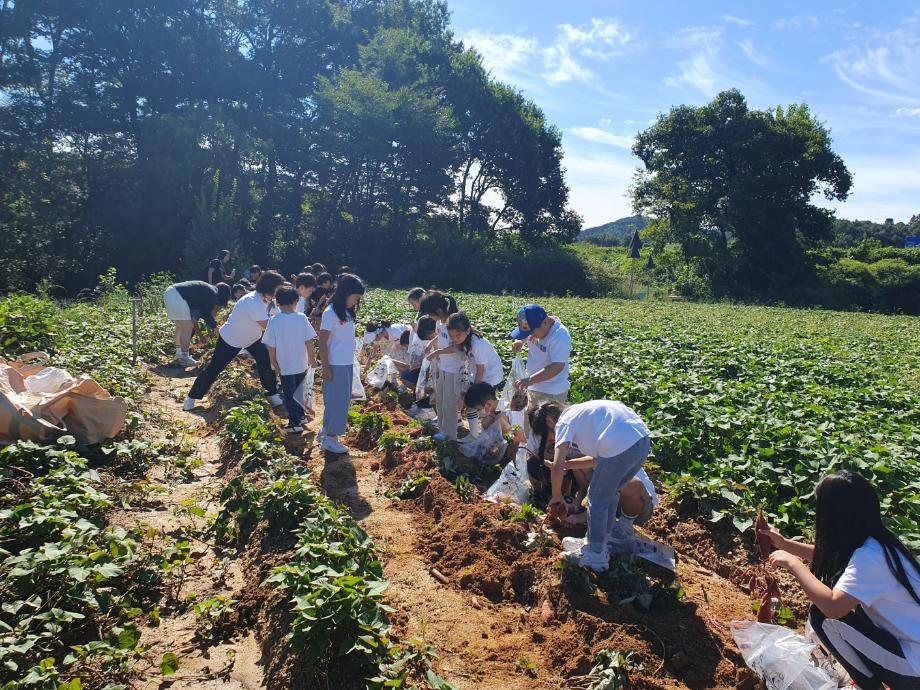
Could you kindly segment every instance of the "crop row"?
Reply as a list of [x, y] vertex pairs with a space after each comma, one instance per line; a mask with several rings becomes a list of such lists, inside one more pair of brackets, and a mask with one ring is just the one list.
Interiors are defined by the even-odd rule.
[[288, 640], [298, 668], [310, 676], [320, 677], [336, 670], [362, 668], [370, 688], [406, 688], [411, 680], [423, 679], [433, 688], [447, 690], [451, 687], [430, 670], [435, 651], [420, 640], [394, 641], [384, 598], [387, 583], [372, 540], [351, 515], [315, 487], [306, 468], [287, 454], [277, 422], [271, 420], [263, 401], [251, 401], [230, 409], [223, 417], [220, 433], [225, 454], [239, 461], [242, 473], [227, 483], [220, 497], [221, 509], [211, 525], [217, 539], [245, 542], [259, 523], [265, 524], [268, 534], [282, 543], [292, 531], [297, 540], [285, 563], [274, 568], [263, 583], [283, 591], [292, 601], [292, 619]]

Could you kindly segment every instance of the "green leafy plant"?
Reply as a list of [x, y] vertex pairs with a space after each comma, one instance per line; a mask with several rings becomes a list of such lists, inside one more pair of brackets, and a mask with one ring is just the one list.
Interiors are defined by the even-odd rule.
[[513, 524], [518, 523], [535, 523], [541, 521], [545, 514], [531, 504], [526, 502], [516, 508], [513, 508], [506, 518], [508, 522]]
[[472, 503], [476, 501], [477, 497], [477, 491], [475, 486], [470, 481], [467, 475], [460, 475], [454, 483], [454, 487], [461, 499], [465, 503]]
[[413, 474], [404, 481], [397, 489], [385, 491], [385, 495], [389, 498], [394, 498], [402, 500], [416, 498], [420, 496], [425, 487], [429, 484], [431, 479], [429, 475], [420, 471]]
[[628, 687], [629, 679], [628, 675], [630, 670], [641, 670], [642, 666], [634, 654], [603, 649], [597, 653], [594, 665], [588, 674], [567, 679], [563, 686], [564, 690], [623, 690]]

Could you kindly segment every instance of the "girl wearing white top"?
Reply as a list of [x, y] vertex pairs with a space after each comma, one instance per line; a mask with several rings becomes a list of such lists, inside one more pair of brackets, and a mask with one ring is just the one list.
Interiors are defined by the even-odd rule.
[[255, 291], [247, 294], [237, 301], [227, 320], [220, 329], [217, 343], [208, 363], [197, 377], [183, 406], [184, 411], [192, 411], [199, 400], [205, 396], [216, 379], [242, 349], [246, 349], [255, 360], [261, 384], [270, 403], [276, 407], [282, 404], [281, 396], [277, 394], [277, 380], [271, 364], [268, 352], [261, 339], [269, 318], [269, 307], [273, 302], [275, 292], [285, 281], [283, 276], [273, 270], [262, 273], [256, 284]]
[[[472, 384], [484, 382], [495, 388], [500, 388], [504, 377], [502, 362], [494, 347], [480, 332], [473, 328], [469, 318], [462, 310], [449, 317], [446, 327], [451, 345], [432, 354], [443, 356], [452, 353], [458, 353], [470, 363], [472, 371]], [[467, 419], [471, 435], [478, 436], [481, 427], [479, 411], [470, 407], [467, 412]]]
[[429, 359], [437, 360], [438, 364], [434, 390], [436, 411], [438, 419], [439, 431], [450, 439], [456, 440], [461, 393], [461, 370], [465, 357], [460, 354], [450, 350], [452, 343], [449, 336], [446, 324], [451, 315], [458, 311], [455, 298], [436, 291], [431, 291], [421, 300], [419, 316], [429, 316], [437, 322], [436, 335], [426, 349]]
[[322, 313], [319, 335], [322, 368], [324, 408], [321, 449], [336, 454], [348, 453], [348, 448], [337, 439], [346, 432], [349, 408], [351, 404], [356, 342], [355, 320], [357, 306], [366, 289], [359, 277], [351, 274], [343, 274], [339, 278], [329, 304]]
[[883, 524], [878, 496], [869, 482], [856, 472], [844, 471], [825, 476], [816, 487], [815, 545], [810, 545], [786, 539], [773, 527], [760, 530], [778, 550], [770, 554], [770, 566], [787, 569], [798, 581], [813, 604], [809, 613], [811, 625], [826, 648], [848, 672], [859, 688], [877, 690], [885, 684], [892, 690], [917, 690], [920, 686], [920, 565], [903, 543]]

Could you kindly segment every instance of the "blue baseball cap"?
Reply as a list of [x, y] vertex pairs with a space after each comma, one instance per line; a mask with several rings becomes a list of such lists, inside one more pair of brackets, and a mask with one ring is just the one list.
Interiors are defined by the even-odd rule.
[[523, 340], [529, 337], [535, 329], [541, 326], [548, 316], [546, 312], [540, 305], [534, 304], [530, 304], [522, 307], [516, 312], [515, 319], [518, 327], [509, 335], [516, 340]]

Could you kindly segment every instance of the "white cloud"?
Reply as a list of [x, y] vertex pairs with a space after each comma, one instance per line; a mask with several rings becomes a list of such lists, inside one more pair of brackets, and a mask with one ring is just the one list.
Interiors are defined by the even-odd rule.
[[897, 117], [920, 117], [920, 108], [899, 108], [893, 113]]
[[677, 47], [683, 48], [693, 53], [689, 58], [678, 62], [679, 74], [665, 79], [665, 85], [681, 88], [689, 86], [699, 91], [706, 97], [712, 97], [718, 92], [719, 86], [724, 81], [718, 72], [716, 64], [716, 56], [722, 45], [722, 27], [693, 27], [682, 30], [673, 41]]
[[495, 34], [474, 30], [461, 37], [466, 46], [474, 48], [481, 56], [485, 67], [496, 77], [503, 80], [509, 80], [511, 76], [525, 68], [527, 63], [538, 49], [538, 41], [533, 38], [509, 33]]
[[741, 26], [753, 26], [755, 22], [749, 20], [732, 15], [728, 14], [725, 14], [721, 17], [723, 21]]
[[915, 194], [920, 187], [920, 169], [914, 166], [904, 165], [903, 160], [910, 159], [909, 155], [887, 155], [872, 156], [844, 156], [845, 161], [853, 176], [853, 185], [851, 195], [846, 201], [830, 203], [823, 199], [814, 201], [820, 205], [837, 209], [837, 216], [843, 218], [872, 220], [880, 223], [886, 218], [893, 218], [897, 221], [906, 221], [920, 210]]
[[920, 80], [916, 79], [920, 71], [920, 18], [916, 15], [902, 22], [898, 28], [890, 32], [864, 31], [859, 45], [853, 44], [826, 57], [825, 61], [830, 62], [841, 81], [858, 91], [888, 102], [914, 106], [920, 105]]
[[569, 129], [570, 133], [578, 138], [597, 143], [621, 148], [630, 149], [634, 140], [634, 136], [628, 135], [620, 135], [595, 127], [576, 126]]
[[581, 57], [596, 60], [607, 60], [622, 53], [623, 49], [633, 38], [633, 34], [615, 20], [608, 19], [592, 18], [588, 24], [576, 26], [567, 23], [558, 26], [555, 41], [543, 51], [545, 72], [544, 76], [549, 84], [555, 85], [575, 80], [586, 82], [594, 77], [593, 72], [581, 62]]
[[785, 30], [798, 30], [804, 28], [818, 26], [819, 20], [817, 16], [795, 16], [788, 18], [782, 18], [776, 21], [774, 25], [776, 29]]
[[770, 66], [770, 61], [757, 50], [750, 38], [746, 38], [738, 44], [745, 55], [752, 63], [765, 68]]
[[[552, 44], [542, 44], [535, 38], [512, 33], [493, 33], [477, 30], [470, 31], [461, 37], [465, 45], [475, 48], [482, 56], [484, 65], [499, 79], [510, 81], [516, 76], [535, 76], [537, 72], [551, 86], [573, 81], [588, 83], [596, 80], [595, 73], [585, 64], [585, 60], [602, 61], [609, 60], [622, 53], [626, 45], [634, 40], [635, 32], [629, 30], [613, 19], [592, 18], [588, 23], [576, 26], [568, 23], [558, 25]], [[539, 57], [543, 68], [535, 67], [532, 63]]]

